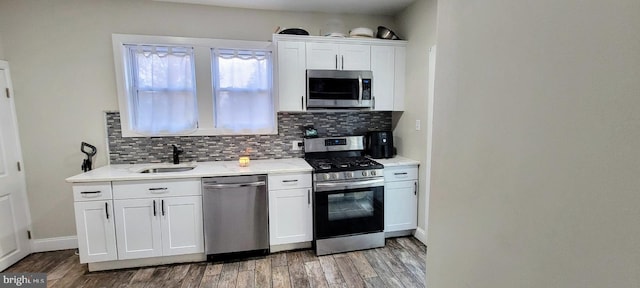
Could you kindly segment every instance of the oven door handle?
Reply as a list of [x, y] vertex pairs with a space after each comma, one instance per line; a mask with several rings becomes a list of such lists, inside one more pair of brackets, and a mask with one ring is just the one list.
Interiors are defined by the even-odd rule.
[[349, 181], [333, 182], [329, 182], [315, 183], [316, 191], [317, 192], [336, 190], [350, 189], [365, 188], [370, 187], [383, 186], [384, 182], [384, 178], [380, 178], [382, 179], [377, 179], [361, 181]]

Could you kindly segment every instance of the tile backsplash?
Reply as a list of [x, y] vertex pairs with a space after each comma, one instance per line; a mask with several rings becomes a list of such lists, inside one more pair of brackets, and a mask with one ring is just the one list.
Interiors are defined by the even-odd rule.
[[251, 149], [251, 159], [270, 159], [303, 157], [303, 151], [292, 151], [292, 141], [302, 140], [303, 134], [301, 127], [307, 125], [314, 125], [320, 137], [327, 137], [353, 135], [363, 135], [368, 131], [391, 130], [392, 122], [392, 113], [376, 111], [371, 112], [355, 111], [353, 112], [279, 112], [277, 116], [278, 120], [278, 134], [270, 135], [212, 136], [149, 137], [122, 137], [120, 117], [119, 112], [106, 112], [106, 117], [110, 164], [117, 164], [156, 163], [172, 161], [172, 149], [171, 144], [179, 145], [184, 151], [180, 159], [184, 161], [207, 161], [236, 160], [247, 148]]

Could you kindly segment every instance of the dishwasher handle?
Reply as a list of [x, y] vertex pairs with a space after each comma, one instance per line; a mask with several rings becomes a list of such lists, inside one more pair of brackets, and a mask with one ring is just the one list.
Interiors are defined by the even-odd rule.
[[263, 181], [256, 181], [258, 182], [244, 183], [238, 183], [218, 184], [203, 184], [204, 189], [220, 189], [235, 188], [248, 187], [252, 187], [265, 186], [267, 182]]

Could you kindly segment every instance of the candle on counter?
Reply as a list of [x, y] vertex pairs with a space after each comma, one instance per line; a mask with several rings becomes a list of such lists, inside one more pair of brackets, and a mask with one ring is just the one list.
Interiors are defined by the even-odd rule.
[[251, 148], [247, 147], [244, 152], [244, 154], [240, 156], [239, 161], [239, 166], [242, 167], [248, 167], [250, 163], [250, 157], [249, 157], [251, 150]]
[[249, 156], [241, 156], [239, 159], [239, 166], [241, 167], [245, 167], [249, 166], [250, 162], [250, 160]]

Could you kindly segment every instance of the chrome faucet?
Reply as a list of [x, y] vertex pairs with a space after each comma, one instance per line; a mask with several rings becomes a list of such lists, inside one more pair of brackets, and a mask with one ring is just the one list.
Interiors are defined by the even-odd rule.
[[179, 155], [183, 153], [184, 152], [183, 149], [179, 148], [175, 145], [171, 145], [173, 146], [173, 164], [179, 164], [180, 162]]

